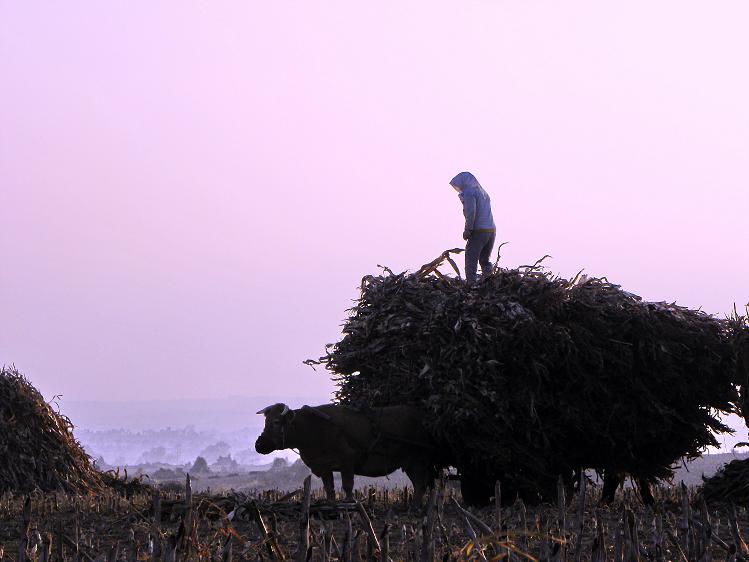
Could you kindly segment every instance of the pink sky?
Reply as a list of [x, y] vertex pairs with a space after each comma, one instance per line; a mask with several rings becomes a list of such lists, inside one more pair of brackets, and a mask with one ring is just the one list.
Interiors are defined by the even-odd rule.
[[749, 73], [747, 69], [749, 5], [745, 2], [598, 2], [479, 1], [430, 2], [0, 2], [0, 363], [15, 363], [48, 396], [62, 394], [71, 399], [197, 398], [232, 395], [327, 396], [333, 384], [300, 363], [335, 340], [360, 278], [383, 264], [397, 270], [417, 268], [447, 248], [463, 244], [460, 202], [447, 182], [457, 171], [471, 170], [491, 194], [506, 267], [529, 263], [548, 252], [552, 270], [569, 277], [582, 267], [650, 300], [668, 300], [722, 315], [749, 302]]

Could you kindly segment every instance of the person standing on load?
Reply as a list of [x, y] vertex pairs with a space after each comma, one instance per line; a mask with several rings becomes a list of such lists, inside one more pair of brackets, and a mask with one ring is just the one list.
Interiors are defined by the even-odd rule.
[[466, 242], [465, 261], [465, 269], [466, 281], [471, 285], [476, 281], [477, 273], [477, 266], [480, 262], [483, 275], [487, 275], [491, 273], [493, 265], [490, 260], [492, 250], [495, 242], [496, 230], [491, 209], [490, 197], [481, 186], [473, 174], [469, 172], [461, 172], [450, 181], [450, 185], [456, 190], [463, 205], [463, 211], [465, 219], [463, 238]]

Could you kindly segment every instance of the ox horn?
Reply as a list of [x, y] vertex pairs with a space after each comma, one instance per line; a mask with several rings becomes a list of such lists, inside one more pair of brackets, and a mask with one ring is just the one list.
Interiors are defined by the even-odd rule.
[[[279, 404], [274, 404], [264, 408], [257, 412], [258, 415], [266, 415], [268, 411], [275, 407], [279, 405]], [[280, 415], [280, 416], [284, 416], [285, 415], [290, 411], [289, 407], [285, 404], [281, 404], [283, 406], [283, 410]]]
[[275, 405], [271, 405], [264, 408], [257, 412], [256, 414], [260, 415], [264, 415]]

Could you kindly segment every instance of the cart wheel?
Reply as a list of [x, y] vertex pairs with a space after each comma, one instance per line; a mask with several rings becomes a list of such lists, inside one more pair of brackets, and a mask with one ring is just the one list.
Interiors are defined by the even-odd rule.
[[494, 493], [494, 481], [489, 479], [484, 475], [468, 472], [463, 472], [460, 477], [460, 483], [461, 493], [465, 504], [472, 507], [482, 507], [491, 504]]

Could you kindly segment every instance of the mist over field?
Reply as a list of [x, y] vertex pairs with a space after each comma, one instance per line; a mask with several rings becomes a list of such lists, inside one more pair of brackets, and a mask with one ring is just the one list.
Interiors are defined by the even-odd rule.
[[180, 465], [194, 462], [197, 456], [203, 456], [210, 465], [228, 454], [242, 466], [267, 465], [277, 456], [293, 459], [297, 457], [291, 450], [262, 457], [254, 451], [254, 441], [263, 429], [264, 417], [256, 414], [261, 408], [283, 400], [292, 407], [299, 407], [305, 404], [314, 405], [326, 402], [325, 397], [250, 397], [232, 396], [225, 399], [210, 399], [122, 401], [95, 401], [59, 400], [60, 409], [75, 425], [74, 435], [95, 460], [101, 457], [108, 466], [134, 465], [144, 463], [162, 463]]

